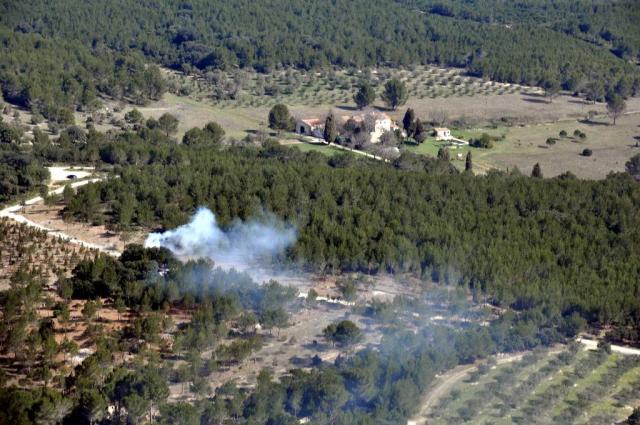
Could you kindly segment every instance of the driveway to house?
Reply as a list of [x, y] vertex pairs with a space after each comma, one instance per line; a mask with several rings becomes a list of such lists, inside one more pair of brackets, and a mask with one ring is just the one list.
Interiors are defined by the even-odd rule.
[[320, 143], [339, 149], [355, 153], [356, 154], [362, 155], [370, 158], [387, 162], [391, 162], [389, 160], [382, 157], [371, 154], [363, 151], [350, 148], [334, 143], [328, 143], [323, 139], [311, 136], [303, 136], [307, 139], [310, 139], [311, 143]]

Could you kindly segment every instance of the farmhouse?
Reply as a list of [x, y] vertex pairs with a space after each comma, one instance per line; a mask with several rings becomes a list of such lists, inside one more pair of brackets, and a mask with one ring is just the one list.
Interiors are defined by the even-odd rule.
[[342, 116], [343, 123], [352, 120], [359, 124], [364, 123], [370, 130], [369, 132], [372, 143], [378, 143], [383, 133], [397, 129], [398, 127], [387, 114], [378, 112], [371, 112], [350, 116]]
[[296, 133], [322, 138], [323, 137], [324, 121], [320, 119], [316, 118], [311, 118], [309, 119], [300, 119], [296, 121]]
[[[396, 130], [398, 127], [387, 114], [378, 112], [368, 112], [355, 115], [343, 115], [338, 118], [339, 128], [343, 128], [347, 123], [354, 123], [367, 129], [372, 143], [378, 143], [381, 137], [385, 132]], [[297, 119], [295, 131], [299, 134], [323, 138], [324, 125], [325, 121], [318, 118], [308, 118], [304, 119]]]
[[436, 138], [442, 140], [448, 140], [452, 138], [452, 137], [450, 129], [446, 128], [439, 128], [437, 127], [434, 129], [436, 133]]

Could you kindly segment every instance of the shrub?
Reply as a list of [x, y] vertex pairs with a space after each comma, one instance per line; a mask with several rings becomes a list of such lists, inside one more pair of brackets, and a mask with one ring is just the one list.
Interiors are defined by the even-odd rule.
[[582, 156], [588, 157], [592, 156], [592, 152], [593, 153], [591, 149], [585, 148], [582, 152]]
[[37, 112], [32, 115], [31, 122], [33, 125], [37, 125], [43, 122], [44, 121], [44, 117], [39, 113], [38, 114]]
[[556, 144], [557, 139], [553, 138], [549, 138], [546, 140], [546, 144], [550, 146]]
[[481, 137], [477, 139], [470, 139], [469, 142], [470, 146], [481, 148], [489, 149], [493, 147], [493, 141], [496, 139], [485, 133], [483, 133]]
[[565, 130], [561, 130], [559, 134], [560, 137], [565, 137], [567, 136], [567, 132]]
[[125, 114], [124, 118], [127, 123], [138, 123], [143, 122], [144, 118], [142, 114], [138, 109], [135, 108]]

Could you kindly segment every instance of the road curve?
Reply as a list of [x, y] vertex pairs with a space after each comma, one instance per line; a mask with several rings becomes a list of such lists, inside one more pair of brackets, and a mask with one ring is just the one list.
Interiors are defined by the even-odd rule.
[[[27, 200], [24, 203], [10, 206], [0, 210], [0, 217], [5, 217], [10, 219], [19, 223], [48, 232], [52, 237], [61, 237], [70, 243], [78, 245], [91, 249], [95, 249], [107, 254], [114, 256], [119, 256], [120, 252], [110, 247], [105, 246], [84, 241], [71, 236], [63, 232], [51, 229], [41, 224], [34, 222], [19, 214], [19, 211], [26, 205], [33, 205], [43, 201], [43, 197], [37, 196]], [[104, 177], [94, 178], [73, 183], [71, 187], [76, 188], [91, 183], [101, 181]], [[53, 195], [61, 194], [65, 187], [61, 187], [49, 193]]]

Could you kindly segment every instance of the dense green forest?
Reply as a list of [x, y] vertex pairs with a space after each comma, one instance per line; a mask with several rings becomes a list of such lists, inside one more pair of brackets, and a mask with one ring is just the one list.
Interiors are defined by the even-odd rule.
[[122, 99], [137, 103], [143, 103], [150, 99], [159, 99], [164, 91], [164, 82], [158, 68], [154, 66], [147, 67], [141, 55], [129, 52], [120, 54], [109, 48], [89, 48], [75, 40], [47, 38], [37, 34], [25, 34], [0, 25], [0, 87], [2, 96], [9, 102], [22, 106], [54, 122], [60, 121], [66, 111], [73, 110], [77, 107], [88, 111], [98, 107], [97, 98], [100, 93], [118, 99]]
[[0, 146], [0, 204], [16, 198], [20, 195], [30, 192], [46, 183], [49, 177], [49, 173], [47, 169], [43, 167], [41, 163], [28, 154], [21, 152], [18, 148], [12, 147]]
[[637, 23], [640, 18], [640, 9], [634, 1], [581, 0], [577, 1], [549, 0], [520, 0], [516, 2], [507, 2], [499, 0], [451, 0], [444, 2], [436, 0], [401, 0], [402, 3], [448, 18], [467, 20], [490, 24], [520, 25], [533, 23], [539, 26], [552, 29], [600, 46], [611, 48], [614, 53], [625, 58], [634, 58], [639, 53], [640, 33]]
[[489, 0], [447, 2], [446, 6], [427, 0], [286, 1], [280, 0], [259, 1], [161, 0], [138, 2], [122, 0], [103, 1], [33, 0], [18, 2], [5, 0], [0, 3], [1, 47], [0, 78], [6, 98], [24, 104], [35, 104], [45, 111], [52, 101], [59, 106], [74, 104], [88, 105], [97, 92], [141, 101], [156, 98], [162, 91], [159, 75], [151, 68], [145, 70], [141, 59], [188, 71], [211, 68], [252, 67], [265, 73], [276, 67], [297, 67], [306, 69], [331, 65], [350, 67], [428, 63], [468, 68], [471, 73], [501, 81], [534, 85], [556, 80], [569, 90], [580, 91], [595, 81], [607, 88], [614, 88], [623, 79], [626, 86], [639, 85], [637, 65], [631, 64], [640, 51], [640, 35], [637, 27], [638, 7], [635, 1], [616, 2], [553, 0], [514, 3]]
[[319, 271], [409, 272], [441, 283], [469, 285], [477, 297], [517, 309], [548, 308], [567, 314], [576, 311], [592, 322], [624, 324], [637, 322], [640, 309], [638, 294], [640, 211], [640, 186], [629, 174], [618, 174], [601, 181], [581, 181], [569, 174], [553, 179], [530, 178], [519, 173], [492, 172], [483, 177], [457, 173], [440, 160], [425, 162], [406, 154], [390, 165], [341, 157], [329, 159], [316, 153], [305, 153], [273, 145], [261, 149], [239, 148], [220, 150], [209, 147], [171, 147], [171, 155], [145, 156], [145, 167], [123, 165], [118, 174], [120, 178], [83, 187], [66, 208], [65, 215], [95, 222], [106, 221], [117, 227], [138, 226], [171, 228], [186, 222], [197, 206], [208, 206], [224, 226], [236, 218], [247, 219], [266, 209], [299, 229], [298, 242], [278, 262]]
[[[86, 130], [72, 125], [62, 130], [56, 138], [50, 138], [48, 134], [38, 129], [34, 130], [32, 139], [28, 142], [21, 125], [0, 120], [0, 204], [14, 201], [22, 195], [33, 193], [44, 188], [50, 174], [44, 165], [59, 162], [100, 166], [106, 165], [145, 164], [150, 161], [169, 161], [174, 154], [175, 142], [167, 136], [166, 131], [160, 128], [157, 121], [149, 120], [149, 126], [141, 127], [137, 133], [119, 133], [108, 135], [98, 132], [93, 129]], [[201, 142], [208, 139], [203, 136]], [[208, 133], [200, 131], [204, 136]]]
[[49, 171], [43, 166], [41, 161], [34, 157], [31, 151], [22, 149], [16, 142], [22, 139], [22, 130], [17, 126], [3, 122], [1, 115], [0, 118], [0, 204], [16, 198], [25, 193], [32, 191], [47, 181], [49, 177]]

